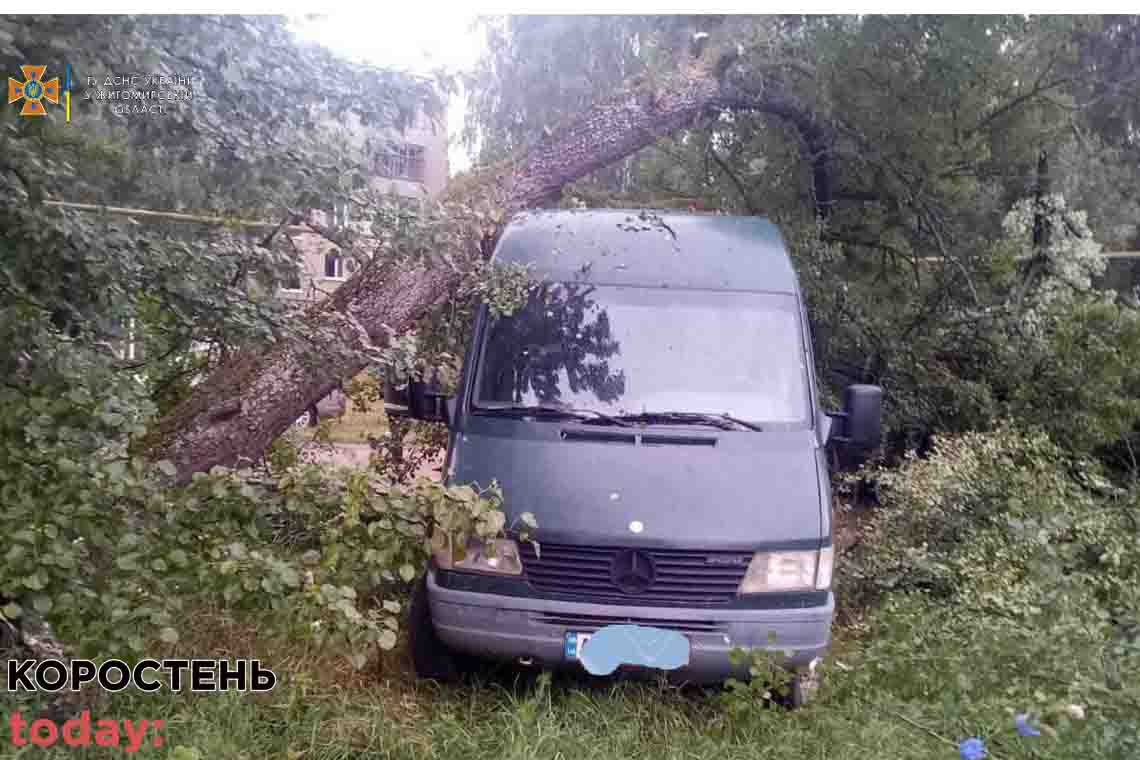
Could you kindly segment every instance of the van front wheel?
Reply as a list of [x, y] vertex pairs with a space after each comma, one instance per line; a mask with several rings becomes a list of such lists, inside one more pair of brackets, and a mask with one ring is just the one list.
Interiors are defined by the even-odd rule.
[[415, 583], [409, 606], [408, 625], [409, 648], [414, 671], [418, 677], [445, 683], [455, 683], [461, 678], [460, 656], [453, 652], [439, 639], [432, 622], [425, 574]]
[[820, 688], [820, 675], [812, 670], [807, 672], [798, 673], [793, 677], [790, 686], [790, 693], [789, 706], [793, 709], [798, 709], [806, 706], [814, 700]]

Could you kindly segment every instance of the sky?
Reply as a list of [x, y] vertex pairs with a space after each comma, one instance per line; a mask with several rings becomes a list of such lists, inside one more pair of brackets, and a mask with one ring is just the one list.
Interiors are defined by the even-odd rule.
[[[370, 9], [350, 10], [325, 14], [315, 18], [294, 17], [293, 25], [300, 37], [318, 42], [341, 56], [379, 66], [427, 74], [441, 67], [454, 71], [468, 70], [473, 67], [485, 44], [482, 32], [473, 28], [477, 14], [458, 10], [457, 6], [445, 7], [424, 2], [411, 7], [400, 4], [385, 5], [377, 4]], [[448, 129], [451, 140], [449, 163], [451, 174], [470, 167], [471, 159], [459, 143], [458, 135], [463, 125], [465, 97], [460, 93], [452, 97], [448, 110]]]

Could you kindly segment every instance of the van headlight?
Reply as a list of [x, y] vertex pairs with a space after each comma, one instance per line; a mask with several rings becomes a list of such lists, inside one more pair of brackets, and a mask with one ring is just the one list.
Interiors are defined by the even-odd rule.
[[828, 546], [819, 550], [807, 551], [757, 552], [753, 557], [739, 588], [739, 593], [746, 594], [782, 591], [828, 590], [831, 584], [834, 556], [834, 547]]
[[457, 558], [456, 553], [444, 549], [434, 550], [433, 555], [436, 563], [441, 569], [458, 571], [508, 575], [522, 575], [522, 564], [517, 544], [514, 540], [506, 539], [483, 540], [476, 538], [470, 538], [467, 543], [464, 551]]

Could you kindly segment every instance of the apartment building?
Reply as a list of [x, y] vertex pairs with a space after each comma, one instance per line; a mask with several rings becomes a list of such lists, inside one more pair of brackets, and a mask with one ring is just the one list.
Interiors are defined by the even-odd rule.
[[[411, 198], [434, 197], [442, 191], [448, 179], [448, 146], [446, 121], [435, 122], [421, 113], [405, 131], [389, 130], [381, 134], [373, 134], [361, 128], [352, 130], [362, 145], [367, 146], [373, 172], [372, 188], [382, 193], [392, 193]], [[296, 279], [280, 292], [281, 297], [299, 304], [307, 304], [320, 299], [334, 290], [353, 273], [355, 263], [326, 238], [316, 233], [292, 232], [288, 235], [301, 255], [300, 266]], [[332, 229], [361, 224], [361, 220], [353, 219], [351, 208], [340, 206], [310, 211], [313, 222]]]

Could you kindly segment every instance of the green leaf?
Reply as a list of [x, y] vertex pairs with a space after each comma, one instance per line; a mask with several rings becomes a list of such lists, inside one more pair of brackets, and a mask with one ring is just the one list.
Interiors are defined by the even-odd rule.
[[179, 639], [179, 634], [174, 628], [166, 627], [160, 631], [159, 636], [160, 640], [166, 643], [171, 644], [177, 643]]
[[109, 462], [106, 469], [108, 476], [113, 482], [120, 481], [125, 477], [126, 471], [126, 464], [120, 460]]
[[159, 461], [157, 464], [158, 469], [165, 475], [172, 478], [177, 475], [177, 468], [172, 461], [164, 459]]
[[37, 571], [23, 579], [23, 585], [30, 590], [37, 591], [44, 589], [46, 587], [48, 580], [46, 576], [41, 571]]
[[15, 620], [20, 618], [23, 612], [21, 607], [17, 604], [13, 602], [10, 602], [0, 607], [0, 613], [9, 620]]
[[378, 644], [382, 650], [391, 650], [395, 648], [398, 638], [396, 633], [390, 630], [385, 630], [380, 635], [378, 639]]
[[398, 571], [401, 578], [406, 582], [410, 582], [416, 577], [416, 569], [410, 564], [403, 564]]
[[41, 614], [45, 615], [51, 612], [53, 605], [52, 599], [49, 596], [39, 595], [33, 599], [33, 607]]

